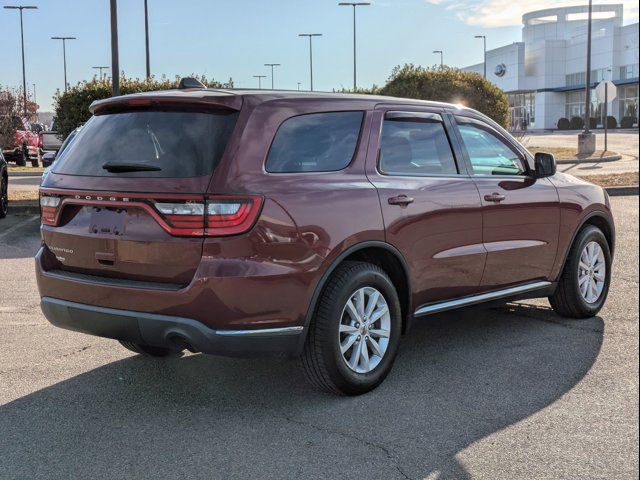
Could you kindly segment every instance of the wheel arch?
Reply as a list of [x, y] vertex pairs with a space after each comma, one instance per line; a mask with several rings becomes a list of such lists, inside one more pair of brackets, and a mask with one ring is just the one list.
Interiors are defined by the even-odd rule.
[[381, 241], [364, 241], [351, 246], [339, 254], [326, 269], [317, 283], [308, 308], [304, 324], [304, 333], [301, 337], [300, 352], [302, 350], [311, 320], [316, 311], [318, 301], [331, 275], [339, 265], [346, 261], [365, 261], [377, 265], [387, 273], [398, 291], [402, 312], [403, 334], [409, 329], [412, 317], [411, 312], [411, 286], [408, 266], [402, 254], [391, 244]]

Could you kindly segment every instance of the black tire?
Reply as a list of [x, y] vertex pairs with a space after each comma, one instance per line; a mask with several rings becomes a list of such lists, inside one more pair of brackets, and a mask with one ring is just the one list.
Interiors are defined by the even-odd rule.
[[[567, 258], [555, 292], [549, 299], [551, 306], [556, 313], [563, 317], [581, 319], [595, 316], [602, 309], [607, 297], [610, 283], [612, 262], [609, 244], [601, 230], [594, 226], [588, 224], [578, 234], [570, 250]], [[593, 241], [597, 242], [604, 254], [606, 271], [604, 287], [596, 302], [588, 303], [579, 291], [579, 267], [580, 255], [587, 244]]]
[[122, 346], [131, 351], [145, 356], [156, 357], [167, 357], [171, 356], [176, 357], [182, 356], [182, 351], [173, 349], [140, 344], [132, 342], [124, 341], [118, 341]]
[[32, 157], [30, 161], [31, 161], [31, 166], [35, 168], [39, 167], [39, 161], [38, 157]]
[[[391, 369], [395, 359], [401, 334], [402, 322], [400, 304], [396, 290], [388, 275], [378, 266], [363, 262], [343, 262], [333, 273], [325, 286], [319, 299], [315, 314], [311, 321], [301, 361], [306, 376], [313, 385], [322, 390], [343, 395], [357, 395], [365, 393], [377, 387], [385, 378]], [[390, 333], [387, 348], [377, 366], [367, 373], [357, 373], [349, 368], [340, 350], [339, 331], [341, 319], [346, 303], [357, 290], [366, 286], [375, 288], [383, 295], [388, 307], [390, 316]]]
[[3, 175], [0, 179], [0, 218], [5, 218], [7, 214], [8, 210], [8, 178]]
[[16, 165], [22, 167], [26, 166], [27, 162], [28, 155], [24, 149], [22, 149], [19, 154], [18, 158], [16, 161]]

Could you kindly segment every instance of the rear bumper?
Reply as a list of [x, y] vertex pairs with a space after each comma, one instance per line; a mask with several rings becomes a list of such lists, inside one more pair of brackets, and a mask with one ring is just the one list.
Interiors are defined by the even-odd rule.
[[270, 356], [294, 356], [299, 354], [304, 327], [293, 327], [241, 330], [215, 330], [207, 327], [199, 321], [186, 318], [99, 307], [62, 300], [44, 296], [41, 300], [41, 308], [46, 318], [54, 325], [66, 329], [103, 337], [162, 347], [176, 348], [188, 348], [193, 351], [217, 355], [239, 357]]

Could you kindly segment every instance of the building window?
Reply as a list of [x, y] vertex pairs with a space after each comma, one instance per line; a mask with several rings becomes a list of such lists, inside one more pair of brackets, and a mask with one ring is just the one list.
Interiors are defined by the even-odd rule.
[[[575, 73], [569, 74], [565, 76], [565, 83], [567, 87], [582, 85], [586, 85], [586, 72], [579, 72]], [[598, 83], [606, 79], [610, 79], [609, 69], [604, 68], [600, 69], [592, 70], [590, 79], [591, 83]]]
[[[585, 90], [577, 90], [566, 93], [565, 113], [565, 117], [569, 119], [573, 117], [584, 117], [585, 109]], [[599, 111], [599, 104], [595, 93], [595, 89], [591, 89], [591, 93], [590, 97], [591, 101], [591, 116], [598, 119]]]
[[638, 78], [640, 74], [639, 69], [640, 71], [640, 64], [631, 64], [633, 65], [620, 66], [620, 80], [625, 80], [634, 78]]
[[515, 93], [508, 94], [509, 107], [510, 113], [510, 124], [513, 129], [518, 130], [526, 130], [527, 127], [534, 127], [535, 125], [536, 112], [535, 108], [536, 92], [532, 91], [533, 92]]
[[636, 119], [634, 123], [637, 123], [638, 111], [639, 84], [634, 84], [630, 85], [619, 86], [618, 90], [620, 113], [620, 120], [624, 117], [632, 117]]

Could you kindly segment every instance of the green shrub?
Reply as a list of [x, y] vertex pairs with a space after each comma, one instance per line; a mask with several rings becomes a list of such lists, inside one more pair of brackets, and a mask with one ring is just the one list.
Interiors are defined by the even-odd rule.
[[626, 116], [621, 119], [621, 123], [620, 124], [621, 128], [632, 128], [635, 123], [637, 123], [637, 118], [635, 117], [630, 116]]
[[607, 116], [606, 120], [607, 128], [610, 129], [614, 129], [618, 127], [618, 124], [617, 119], [613, 116]]
[[[69, 88], [66, 93], [58, 91], [54, 96], [54, 103], [56, 130], [63, 139], [76, 128], [90, 118], [89, 107], [93, 101], [110, 97], [112, 90], [111, 81], [104, 79], [95, 78], [89, 81], [80, 82], [76, 86]], [[120, 90], [122, 95], [141, 92], [176, 89], [181, 78], [177, 76], [172, 81], [166, 78], [158, 79], [153, 78], [146, 80], [127, 78], [123, 76], [120, 81]], [[225, 84], [202, 77], [195, 77], [209, 88], [232, 88], [234, 83], [231, 79]]]
[[444, 66], [443, 67], [425, 68], [409, 64], [402, 66], [397, 66], [393, 71], [386, 85], [380, 90], [380, 94], [391, 96], [462, 104], [471, 108], [476, 109], [506, 128], [509, 122], [508, 99], [503, 91], [485, 79], [479, 74], [471, 72], [464, 72], [458, 69]]
[[596, 129], [598, 126], [600, 122], [600, 119], [595, 117], [590, 117], [589, 125], [590, 129]]
[[560, 130], [569, 130], [570, 128], [570, 123], [569, 119], [563, 117], [559, 119], [557, 123], [557, 128]]
[[584, 121], [582, 117], [581, 117], [576, 116], [571, 118], [570, 123], [570, 128], [574, 130], [578, 130], [583, 128], [584, 126]]

